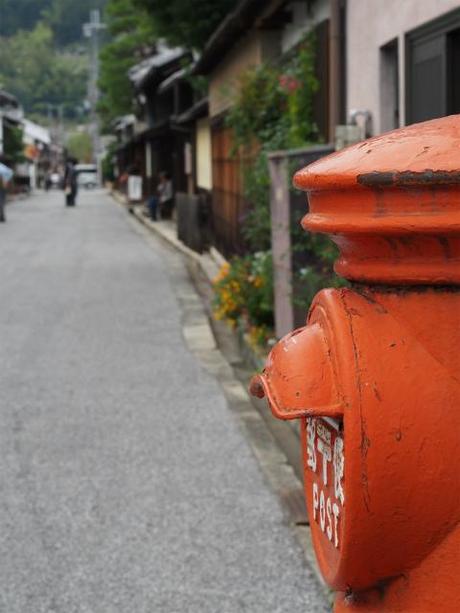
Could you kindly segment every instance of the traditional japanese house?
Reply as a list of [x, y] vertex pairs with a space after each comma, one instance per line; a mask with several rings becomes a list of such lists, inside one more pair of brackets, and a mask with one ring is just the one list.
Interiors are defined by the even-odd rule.
[[211, 134], [213, 239], [217, 247], [227, 255], [244, 252], [246, 248], [242, 233], [242, 224], [248, 204], [245, 200], [241, 174], [242, 161], [235, 151], [232, 131], [226, 124], [226, 116], [238, 94], [241, 74], [246, 70], [264, 63], [277, 63], [290, 53], [295, 53], [296, 47], [307, 33], [312, 32], [315, 38], [315, 70], [319, 83], [314, 103], [314, 115], [320, 138], [325, 142], [333, 140], [335, 125], [344, 121], [344, 68], [343, 43], [344, 11], [342, 1], [312, 0], [301, 2], [284, 1], [242, 0], [224, 20], [211, 37], [195, 66], [194, 73], [207, 76], [209, 80], [209, 117]]

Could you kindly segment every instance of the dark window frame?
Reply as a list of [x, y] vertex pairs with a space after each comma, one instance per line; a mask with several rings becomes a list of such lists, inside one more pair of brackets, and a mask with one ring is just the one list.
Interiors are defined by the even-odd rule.
[[[457, 8], [406, 33], [405, 38], [405, 56], [404, 60], [405, 74], [404, 78], [405, 104], [405, 126], [413, 122], [411, 117], [412, 107], [411, 87], [412, 79], [412, 74], [411, 70], [412, 64], [414, 43], [423, 41], [427, 42], [431, 39], [435, 39], [441, 36], [446, 35], [455, 30], [460, 28], [460, 8]], [[449, 86], [446, 78], [446, 91], [444, 92], [446, 99], [446, 107], [449, 94]], [[445, 65], [446, 76], [449, 68]]]
[[[397, 36], [379, 47], [379, 109], [380, 129], [386, 131], [392, 130], [400, 127], [401, 123], [400, 92], [400, 42]], [[383, 90], [383, 82], [384, 71], [388, 77], [389, 59], [393, 53], [395, 61], [394, 67], [393, 98], [392, 111], [390, 120], [389, 122], [387, 114], [384, 121], [384, 111], [386, 99]]]

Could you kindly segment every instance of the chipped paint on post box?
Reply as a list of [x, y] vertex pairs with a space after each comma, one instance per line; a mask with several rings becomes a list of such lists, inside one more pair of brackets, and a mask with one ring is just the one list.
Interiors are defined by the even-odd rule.
[[288, 334], [272, 349], [263, 372], [253, 378], [250, 392], [267, 398], [274, 416], [281, 419], [300, 419], [306, 505], [319, 567], [329, 585], [337, 591], [335, 611], [367, 613], [405, 611], [433, 613], [460, 610], [460, 593], [455, 582], [460, 568], [460, 418], [460, 188], [460, 116], [452, 116], [404, 128], [366, 141], [317, 161], [296, 174], [294, 184], [308, 193], [309, 211], [301, 222], [306, 231], [327, 233], [341, 250], [335, 270], [353, 283], [349, 288], [321, 290], [312, 302], [305, 326]]

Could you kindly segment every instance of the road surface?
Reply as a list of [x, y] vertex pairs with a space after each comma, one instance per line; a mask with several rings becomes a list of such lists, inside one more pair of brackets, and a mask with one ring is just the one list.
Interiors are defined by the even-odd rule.
[[82, 194], [75, 209], [64, 208], [62, 192], [41, 193], [7, 207], [8, 222], [0, 227], [0, 560], [0, 612], [5, 613], [240, 613], [303, 613], [329, 610], [292, 534], [278, 502], [270, 490], [217, 385], [187, 349], [181, 333], [180, 314], [168, 272], [168, 252], [159, 241], [152, 247], [136, 231], [125, 212], [101, 190]]

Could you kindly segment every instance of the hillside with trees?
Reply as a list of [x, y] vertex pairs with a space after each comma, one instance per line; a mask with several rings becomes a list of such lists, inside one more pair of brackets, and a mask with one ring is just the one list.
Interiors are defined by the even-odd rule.
[[52, 30], [54, 39], [59, 47], [66, 46], [81, 40], [81, 28], [83, 23], [87, 21], [90, 10], [96, 8], [103, 9], [107, 0], [58, 0], [0, 0], [0, 37], [12, 37], [21, 30], [33, 30], [39, 21], [44, 21]]
[[0, 66], [0, 86], [17, 96], [27, 113], [37, 116], [54, 116], [59, 113], [68, 118], [74, 118], [82, 116], [86, 94], [87, 72], [87, 50], [86, 43], [82, 36], [82, 24], [88, 21], [90, 8], [104, 8], [105, 0], [21, 0], [0, 0], [0, 47], [3, 51]]

